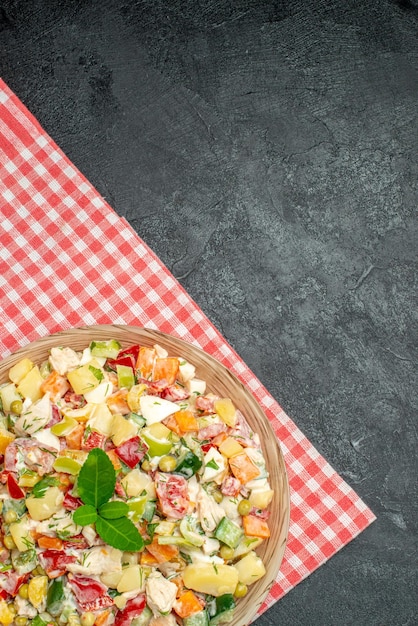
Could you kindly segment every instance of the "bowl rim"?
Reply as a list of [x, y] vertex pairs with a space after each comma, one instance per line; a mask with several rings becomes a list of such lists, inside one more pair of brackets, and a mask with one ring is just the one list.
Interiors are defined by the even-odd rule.
[[[263, 455], [266, 457], [265, 449], [268, 444], [268, 450], [274, 449], [279, 463], [282, 510], [280, 512], [279, 540], [273, 549], [270, 543], [273, 536], [263, 543], [257, 551], [263, 557], [266, 546], [273, 550], [274, 563], [265, 563], [266, 575], [249, 587], [249, 593], [237, 602], [237, 606], [231, 626], [244, 626], [257, 618], [257, 612], [264, 602], [280, 571], [288, 539], [290, 520], [290, 488], [287, 470], [281, 445], [264, 410], [249, 388], [219, 360], [203, 349], [188, 341], [162, 331], [131, 324], [95, 324], [72, 327], [48, 334], [20, 347], [0, 361], [0, 385], [11, 367], [22, 358], [28, 356], [28, 352], [39, 350], [48, 353], [49, 348], [65, 345], [59, 341], [72, 338], [79, 340], [85, 338], [83, 344], [86, 348], [92, 340], [87, 336], [91, 333], [99, 333], [103, 340], [113, 338], [114, 333], [122, 335], [115, 338], [127, 346], [139, 342], [140, 338], [150, 345], [157, 343], [163, 347], [168, 346], [173, 343], [196, 356], [199, 360], [197, 371], [202, 369], [201, 360], [214, 368], [219, 368], [222, 373], [244, 397], [256, 414], [255, 420], [261, 419], [260, 427], [267, 429], [268, 441], [262, 440]], [[270, 477], [273, 469], [278, 476], [278, 469], [267, 464]], [[248, 422], [252, 420], [244, 413]], [[138, 339], [133, 341], [130, 336]], [[196, 365], [191, 358], [192, 365]], [[72, 345], [67, 343], [68, 348]]]

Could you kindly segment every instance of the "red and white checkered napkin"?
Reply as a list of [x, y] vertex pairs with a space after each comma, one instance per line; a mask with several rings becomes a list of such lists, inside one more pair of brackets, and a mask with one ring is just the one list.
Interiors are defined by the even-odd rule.
[[3, 357], [41, 336], [72, 327], [106, 323], [131, 324], [159, 329], [199, 346], [227, 366], [250, 390], [264, 409], [279, 439], [286, 461], [291, 487], [291, 523], [288, 543], [281, 570], [260, 612], [265, 610], [363, 530], [376, 518], [355, 493], [320, 455], [214, 327], [161, 262], [122, 218], [117, 215], [49, 137], [10, 89], [0, 80], [0, 350]]

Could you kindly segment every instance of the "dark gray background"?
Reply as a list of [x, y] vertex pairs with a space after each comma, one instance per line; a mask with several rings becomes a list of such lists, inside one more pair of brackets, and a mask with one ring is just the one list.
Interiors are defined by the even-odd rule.
[[300, 626], [378, 625], [384, 626], [417, 624], [416, 583], [417, 491], [417, 384], [416, 303], [417, 109], [418, 3], [412, 0], [313, 0], [111, 1], [6, 0], [0, 3], [0, 74], [77, 166], [158, 255], [318, 449], [376, 513], [378, 521], [259, 619], [259, 626], [282, 624]]

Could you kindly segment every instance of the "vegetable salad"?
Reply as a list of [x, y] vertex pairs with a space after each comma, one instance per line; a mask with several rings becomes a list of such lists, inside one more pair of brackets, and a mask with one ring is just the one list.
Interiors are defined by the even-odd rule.
[[170, 356], [162, 347], [133, 345], [124, 349], [113, 339], [92, 343], [80, 353], [69, 347], [53, 347], [46, 362], [36, 363], [25, 357], [9, 370], [9, 381], [0, 387], [0, 500], [1, 522], [0, 549], [0, 625], [48, 626], [65, 624], [87, 626], [211, 626], [232, 621], [237, 600], [246, 595], [249, 586], [265, 575], [265, 567], [255, 549], [269, 537], [268, 508], [273, 496], [259, 439], [230, 398], [222, 398], [209, 391], [204, 380], [197, 378], [194, 365], [179, 356]]

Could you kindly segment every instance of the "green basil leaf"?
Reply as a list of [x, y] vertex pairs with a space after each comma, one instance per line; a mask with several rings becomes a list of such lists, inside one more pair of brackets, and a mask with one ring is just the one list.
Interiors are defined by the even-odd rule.
[[73, 513], [73, 521], [77, 524], [83, 526], [91, 524], [96, 522], [97, 518], [97, 512], [95, 508], [89, 504], [85, 504], [76, 509]]
[[117, 519], [126, 516], [129, 510], [128, 504], [122, 501], [112, 501], [104, 504], [100, 507], [99, 512], [100, 516], [106, 519]]
[[118, 519], [108, 520], [98, 516], [96, 523], [96, 531], [104, 541], [104, 542], [113, 547], [125, 551], [138, 551], [142, 549], [144, 545], [143, 539], [136, 527], [127, 517], [122, 517]]
[[113, 466], [109, 458], [105, 452], [99, 448], [92, 448], [78, 475], [77, 485], [80, 498], [85, 504], [89, 504], [97, 508], [109, 500], [114, 492], [116, 481], [116, 474]]

